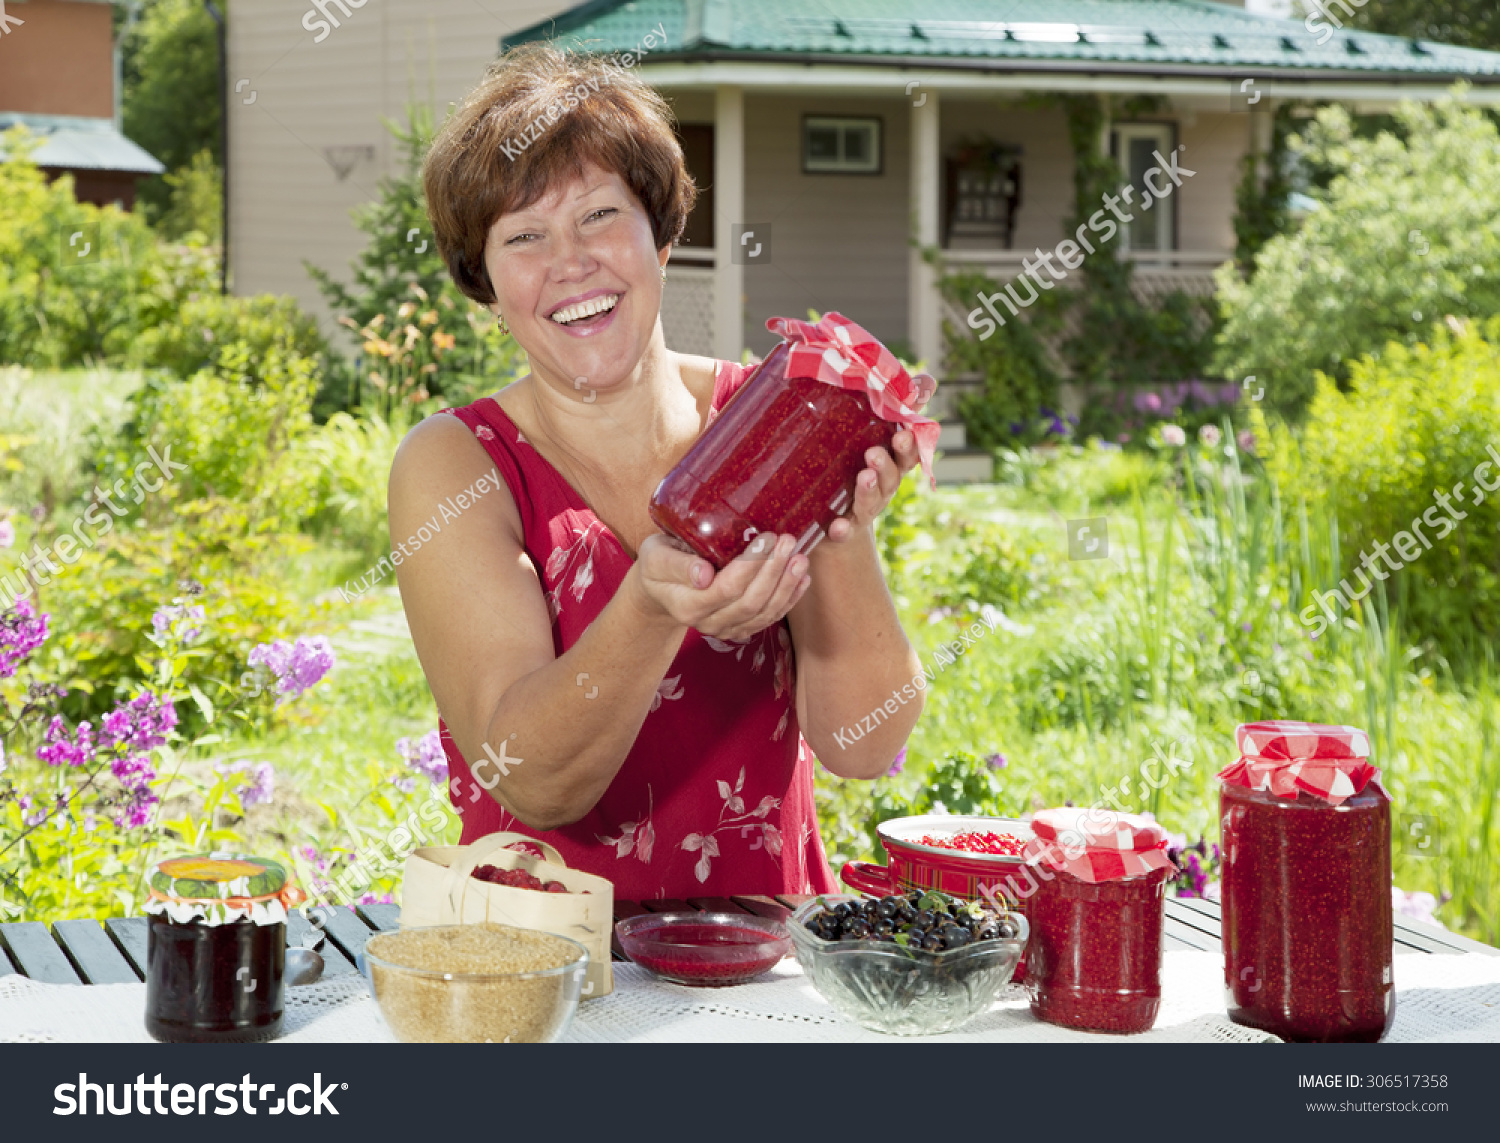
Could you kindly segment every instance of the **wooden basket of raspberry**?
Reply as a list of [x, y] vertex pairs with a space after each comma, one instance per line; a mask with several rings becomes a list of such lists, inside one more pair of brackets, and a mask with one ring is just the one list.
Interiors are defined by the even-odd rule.
[[590, 957], [583, 995], [586, 1000], [612, 991], [610, 936], [613, 926], [613, 884], [606, 879], [568, 867], [558, 851], [549, 844], [521, 834], [503, 832], [489, 835], [468, 846], [418, 848], [407, 860], [402, 893], [402, 928], [489, 922], [556, 934], [576, 940], [589, 950]]

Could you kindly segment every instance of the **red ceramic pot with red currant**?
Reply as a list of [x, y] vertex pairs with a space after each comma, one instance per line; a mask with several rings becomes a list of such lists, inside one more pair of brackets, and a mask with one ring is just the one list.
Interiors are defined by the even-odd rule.
[[[864, 862], [845, 863], [840, 878], [853, 889], [878, 898], [921, 889], [936, 889], [955, 897], [1025, 914], [1038, 884], [1022, 855], [1033, 836], [1030, 824], [1017, 820], [978, 816], [944, 814], [893, 819], [880, 824], [876, 829], [890, 862], [885, 866]], [[1011, 979], [1019, 984], [1027, 974], [1024, 954]]]
[[1242, 725], [1235, 734], [1242, 757], [1221, 773], [1222, 925], [1227, 1006], [1231, 1020], [1294, 1042], [1375, 1042], [1385, 1034], [1394, 1018], [1393, 947], [1390, 800], [1370, 762], [1368, 738], [1362, 730], [1344, 726], [1276, 721]]
[[1078, 1030], [1114, 1033], [1140, 1033], [1152, 1028], [1160, 1009], [1165, 887], [1175, 868], [1166, 854], [1167, 835], [1153, 820], [1095, 809], [1065, 808], [1039, 811], [1031, 822], [1036, 838], [1027, 855], [1040, 883], [1027, 912], [1031, 927], [1026, 984], [1033, 1014], [1042, 1020]]
[[916, 433], [924, 471], [929, 477], [939, 426], [916, 412], [920, 389], [896, 358], [865, 330], [837, 313], [828, 313], [818, 324], [777, 317], [766, 325], [784, 336], [654, 493], [649, 508], [654, 523], [720, 569], [757, 543], [757, 536], [796, 535], [796, 552], [808, 552], [820, 542], [832, 521], [852, 509], [857, 475], [866, 467], [865, 453], [873, 446], [889, 449], [895, 433], [905, 427]]

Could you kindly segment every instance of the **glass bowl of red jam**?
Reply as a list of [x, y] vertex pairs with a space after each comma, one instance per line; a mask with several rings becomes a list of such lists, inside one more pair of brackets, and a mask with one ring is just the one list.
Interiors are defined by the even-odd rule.
[[1221, 782], [1222, 929], [1228, 1014], [1234, 1022], [1267, 1031], [1285, 1040], [1308, 1042], [1376, 1042], [1387, 1032], [1394, 1017], [1392, 882], [1390, 839], [1390, 800], [1376, 782], [1336, 806], [1304, 790], [1289, 798]]
[[799, 963], [817, 991], [841, 1015], [871, 1030], [892, 1035], [931, 1035], [956, 1031], [992, 1007], [1001, 989], [1010, 982], [1029, 940], [1027, 917], [1015, 912], [1000, 912], [997, 917], [1009, 920], [1014, 936], [972, 941], [959, 947], [933, 951], [871, 939], [822, 939], [807, 926], [813, 915], [843, 903], [864, 900], [850, 895], [824, 895], [802, 905], [787, 921]]
[[653, 494], [650, 506], [652, 520], [719, 569], [746, 551], [760, 533], [797, 536], [796, 552], [807, 553], [825, 536], [830, 523], [852, 507], [856, 477], [867, 465], [864, 454], [872, 445], [888, 448], [900, 425], [875, 414], [864, 391], [847, 389], [815, 378], [787, 378], [789, 343], [783, 340], [769, 354]]
[[1027, 953], [1027, 986], [1033, 1012], [1040, 1020], [1085, 1031], [1137, 1034], [1151, 1029], [1159, 1012], [1165, 884], [1170, 871], [1160, 868], [1144, 875], [1090, 883], [1062, 870], [1038, 868], [1039, 884], [1027, 908], [1033, 934]]
[[615, 927], [622, 949], [629, 958], [663, 980], [694, 987], [722, 987], [743, 983], [762, 975], [776, 965], [791, 950], [791, 938], [783, 922], [751, 915], [716, 913], [680, 912], [642, 915], [619, 921]]
[[151, 874], [148, 913], [145, 1022], [148, 1033], [158, 1041], [200, 1043], [265, 1041], [280, 1035], [283, 1025], [287, 906], [302, 898], [278, 863], [238, 853], [212, 853], [162, 861]]

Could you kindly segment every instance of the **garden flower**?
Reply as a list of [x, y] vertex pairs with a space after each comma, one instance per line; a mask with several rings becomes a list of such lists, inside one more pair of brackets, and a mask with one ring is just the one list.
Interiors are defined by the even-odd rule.
[[1170, 446], [1180, 446], [1185, 444], [1186, 440], [1185, 432], [1180, 426], [1173, 424], [1164, 424], [1161, 428], [1161, 438], [1164, 444]]
[[1407, 892], [1393, 885], [1392, 890], [1392, 904], [1396, 913], [1410, 917], [1421, 922], [1443, 928], [1447, 927], [1434, 915], [1434, 910], [1449, 898], [1445, 895], [1442, 902], [1431, 893], [1419, 891]]
[[1239, 449], [1244, 452], [1253, 455], [1256, 441], [1253, 431], [1247, 429], [1239, 432], [1236, 439]]
[[222, 774], [248, 774], [248, 780], [240, 787], [240, 805], [246, 809], [258, 804], [269, 804], [274, 799], [274, 766], [269, 762], [244, 762], [233, 764], [221, 764], [216, 767], [216, 771]]
[[1008, 758], [1002, 753], [996, 752], [990, 754], [985, 757], [986, 764], [990, 770], [995, 771], [1005, 769], [1008, 765]]
[[49, 613], [38, 615], [29, 599], [17, 599], [11, 609], [0, 615], [0, 679], [13, 676], [18, 665], [48, 639], [48, 627]]
[[391, 779], [391, 783], [404, 794], [410, 795], [415, 789], [417, 780], [413, 777], [397, 777]]
[[0, 520], [0, 549], [6, 549], [12, 547], [15, 541], [16, 534], [14, 526], [9, 519]]
[[111, 772], [126, 790], [125, 798], [117, 803], [117, 811], [112, 820], [117, 827], [131, 829], [143, 827], [148, 823], [151, 810], [158, 804], [158, 798], [150, 788], [150, 782], [156, 778], [156, 774], [149, 764], [149, 757], [143, 753], [116, 758], [110, 765]]
[[38, 759], [50, 766], [67, 765], [75, 768], [93, 764], [96, 754], [91, 724], [87, 721], [80, 723], [73, 736], [69, 736], [65, 721], [59, 716], [54, 716], [44, 736], [46, 745], [36, 751]]
[[297, 638], [295, 645], [282, 640], [259, 645], [251, 651], [248, 661], [251, 667], [266, 666], [277, 678], [278, 704], [289, 699], [295, 699], [318, 683], [335, 664], [334, 653], [327, 639], [321, 636]]
[[894, 777], [900, 774], [904, 769], [907, 751], [904, 746], [895, 758], [891, 766], [886, 773], [885, 777]]
[[191, 643], [201, 635], [201, 624], [205, 617], [204, 607], [197, 605], [185, 605], [179, 600], [172, 606], [162, 608], [153, 613], [152, 624], [156, 638], [164, 640], [170, 637], [176, 637], [184, 643]]
[[149, 689], [106, 715], [102, 723], [99, 741], [101, 747], [140, 752], [148, 752], [166, 743], [168, 734], [177, 724], [178, 720], [173, 703], [157, 698]]
[[1201, 443], [1210, 448], [1217, 447], [1222, 438], [1221, 430], [1213, 424], [1205, 424], [1200, 427], [1198, 435]]
[[420, 738], [415, 745], [406, 736], [396, 742], [396, 750], [408, 767], [428, 778], [435, 785], [446, 785], [449, 777], [447, 760], [441, 742], [439, 730], [432, 730]]

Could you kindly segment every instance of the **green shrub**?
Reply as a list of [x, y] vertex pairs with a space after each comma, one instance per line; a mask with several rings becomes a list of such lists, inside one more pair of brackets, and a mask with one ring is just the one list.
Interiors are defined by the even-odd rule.
[[[1399, 533], [1430, 542], [1430, 549], [1418, 543], [1416, 558], [1391, 555], [1390, 560], [1407, 565], [1398, 572], [1376, 558], [1373, 564], [1407, 593], [1407, 617], [1420, 633], [1436, 637], [1449, 649], [1467, 644], [1470, 631], [1492, 640], [1500, 631], [1500, 501], [1476, 486], [1476, 467], [1489, 462], [1483, 481], [1497, 480], [1492, 450], [1500, 450], [1500, 317], [1481, 328], [1470, 322], [1458, 336], [1441, 326], [1434, 327], [1432, 343], [1409, 348], [1391, 343], [1378, 359], [1369, 355], [1352, 364], [1347, 394], [1321, 375], [1297, 443], [1284, 430], [1273, 434], [1272, 467], [1285, 499], [1323, 505], [1337, 520], [1341, 566], [1334, 575], [1359, 594], [1371, 575], [1357, 568], [1361, 553], [1375, 553], [1375, 543], [1391, 544]], [[1448, 518], [1435, 495], [1440, 492], [1453, 501], [1454, 511]]]
[[1214, 367], [1235, 381], [1252, 374], [1265, 389], [1264, 404], [1290, 414], [1300, 413], [1314, 393], [1314, 372], [1321, 370], [1343, 385], [1354, 359], [1379, 352], [1389, 340], [1411, 345], [1446, 314], [1483, 318], [1500, 311], [1500, 133], [1489, 117], [1450, 98], [1436, 105], [1402, 104], [1397, 115], [1404, 137], [1385, 132], [1370, 140], [1356, 137], [1349, 114], [1338, 106], [1322, 110], [1300, 147], [1312, 163], [1338, 170], [1321, 205], [1296, 233], [1271, 238], [1259, 252], [1253, 277], [1244, 283], [1231, 266], [1220, 268], [1218, 281], [1226, 318]]
[[215, 364], [224, 348], [236, 342], [245, 344], [251, 369], [262, 369], [272, 350], [316, 359], [326, 348], [314, 319], [302, 311], [293, 297], [266, 295], [239, 297], [211, 293], [186, 300], [160, 323], [143, 331], [126, 352], [126, 362], [137, 368], [163, 368], [183, 379]]
[[312, 500], [315, 508], [304, 524], [312, 534], [326, 538], [373, 561], [390, 551], [386, 488], [396, 448], [410, 426], [406, 413], [398, 409], [390, 423], [373, 410], [362, 410], [357, 417], [340, 411], [301, 443], [303, 463], [313, 477]]
[[[119, 480], [129, 487], [134, 469], [153, 450], [188, 468], [175, 476], [175, 493], [182, 501], [217, 497], [240, 501], [252, 526], [259, 530], [291, 530], [312, 511], [311, 490], [314, 474], [306, 470], [296, 446], [312, 427], [311, 400], [318, 384], [315, 361], [270, 345], [259, 359], [244, 341], [220, 347], [216, 363], [183, 381], [156, 374], [132, 396], [132, 416], [117, 439], [102, 445], [98, 465], [104, 488]], [[140, 511], [149, 520], [161, 520], [172, 502], [150, 495]]]

